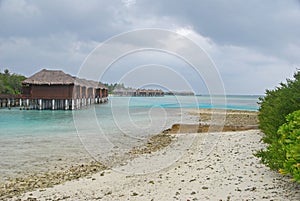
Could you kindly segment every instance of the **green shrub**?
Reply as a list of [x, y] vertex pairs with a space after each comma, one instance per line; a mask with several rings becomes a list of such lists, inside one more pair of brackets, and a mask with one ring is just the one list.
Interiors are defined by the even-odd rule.
[[285, 150], [281, 149], [281, 145], [279, 142], [280, 136], [277, 132], [280, 126], [285, 123], [285, 117], [289, 114], [295, 111], [300, 109], [300, 70], [294, 76], [295, 80], [287, 80], [286, 84], [281, 83], [280, 86], [273, 90], [266, 90], [266, 96], [260, 99], [259, 118], [259, 127], [265, 135], [262, 140], [269, 145], [266, 150], [262, 150], [257, 153], [256, 156], [260, 157], [262, 162], [274, 170], [278, 170], [283, 167], [283, 162], [285, 158]]
[[287, 119], [287, 123], [284, 124], [279, 128], [278, 133], [280, 135], [280, 139], [279, 142], [281, 146], [281, 148], [285, 153], [285, 159], [283, 162], [283, 168], [279, 169], [282, 174], [288, 174], [292, 175], [294, 180], [300, 183], [300, 110], [299, 110], [287, 116], [286, 121]]

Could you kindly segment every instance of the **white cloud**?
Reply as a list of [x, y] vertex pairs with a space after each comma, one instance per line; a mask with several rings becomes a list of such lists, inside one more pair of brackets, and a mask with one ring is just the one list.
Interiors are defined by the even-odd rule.
[[127, 8], [131, 7], [136, 4], [136, 0], [122, 0], [122, 2]]
[[[232, 45], [219, 45], [210, 38], [201, 35], [190, 28], [179, 28], [177, 32], [191, 39], [207, 52], [219, 71], [224, 82], [227, 93], [234, 94], [245, 94], [249, 93], [254, 94], [263, 94], [266, 88], [273, 88], [278, 85], [278, 83], [285, 80], [286, 78], [291, 77], [296, 70], [295, 66], [291, 64], [288, 60], [284, 60], [270, 55], [266, 55], [251, 48]], [[297, 51], [299, 47], [295, 45], [289, 46], [289, 52]]]

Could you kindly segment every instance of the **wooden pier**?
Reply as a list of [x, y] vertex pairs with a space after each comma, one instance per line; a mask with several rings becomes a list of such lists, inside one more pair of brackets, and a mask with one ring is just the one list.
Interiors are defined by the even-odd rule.
[[6, 94], [0, 94], [0, 108], [5, 108], [5, 107], [9, 108], [18, 106], [19, 105], [19, 101], [18, 96], [14, 95]]

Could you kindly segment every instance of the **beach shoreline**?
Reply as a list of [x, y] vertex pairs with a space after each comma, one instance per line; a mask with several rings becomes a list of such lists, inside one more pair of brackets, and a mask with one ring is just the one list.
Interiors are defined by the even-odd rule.
[[[172, 182], [180, 183], [182, 181], [176, 181], [178, 173], [174, 174], [167, 171], [175, 171], [174, 168], [177, 170], [176, 166], [179, 161], [189, 158], [189, 162], [184, 162], [187, 169], [185, 171], [194, 166], [193, 164], [204, 165], [200, 163], [205, 161], [206, 166], [211, 166], [210, 162], [206, 160], [210, 157], [210, 152], [205, 159], [198, 160], [190, 159], [190, 155], [195, 155], [195, 149], [199, 149], [200, 144], [202, 143], [200, 139], [195, 140], [195, 138], [206, 136], [203, 134], [196, 134], [196, 132], [191, 133], [186, 130], [174, 132], [177, 135], [161, 133], [157, 135], [153, 135], [143, 146], [135, 147], [127, 153], [126, 157], [121, 156], [114, 162], [115, 167], [106, 167], [98, 164], [101, 168], [94, 170], [93, 167], [88, 165], [83, 167], [90, 167], [90, 172], [85, 170], [86, 174], [79, 175], [72, 178], [68, 178], [57, 183], [49, 185], [39, 186], [33, 188], [10, 194], [5, 199], [19, 200], [24, 200], [32, 198], [37, 198], [37, 200], [44, 200], [49, 198], [53, 200], [58, 199], [70, 200], [79, 199], [96, 199], [95, 195], [98, 190], [91, 186], [93, 190], [92, 195], [90, 191], [85, 193], [85, 198], [79, 195], [85, 187], [86, 183], [92, 179], [92, 181], [98, 181], [97, 186], [101, 186], [105, 175], [111, 175], [109, 180], [114, 180], [116, 186], [118, 182], [117, 179], [126, 175], [125, 179], [138, 177], [144, 174], [145, 180], [149, 180], [148, 176], [152, 174], [156, 174], [161, 171], [170, 176]], [[248, 135], [255, 138], [249, 141], [235, 140], [237, 144], [233, 145], [240, 147], [239, 152], [245, 152], [247, 143], [252, 145], [256, 151], [264, 146], [260, 141], [261, 136], [262, 134], [258, 130], [252, 130], [244, 131], [214, 133], [209, 136], [217, 136], [213, 139], [222, 140], [214, 142], [217, 143], [215, 144], [229, 146], [231, 139], [227, 138], [223, 141], [224, 136], [233, 136], [237, 139], [242, 136], [244, 137]], [[137, 163], [139, 167], [146, 165], [149, 158], [156, 156], [156, 160], [162, 160], [161, 163], [165, 162], [163, 157], [160, 156], [174, 152], [175, 149], [175, 155], [179, 153], [180, 157], [170, 163], [172, 165], [168, 165], [158, 171], [144, 170], [138, 173], [134, 168], [130, 167], [131, 164]], [[240, 126], [253, 125], [257, 119], [257, 112], [241, 111], [235, 111], [229, 110], [227, 116], [225, 116], [231, 120], [223, 125], [236, 125]], [[200, 116], [199, 122], [207, 125], [209, 122], [209, 116], [212, 112], [216, 112], [216, 110], [201, 109], [199, 110], [188, 110], [188, 114], [196, 116]], [[251, 159], [252, 164], [254, 160], [257, 167], [262, 168], [269, 174], [274, 174], [274, 179], [279, 178], [284, 180], [287, 186], [292, 185], [286, 179], [276, 173], [272, 172], [259, 163], [258, 159], [253, 156], [253, 149], [250, 156], [249, 154], [245, 157]], [[147, 199], [151, 197], [152, 193], [145, 197], [143, 196], [140, 197], [138, 193], [134, 193], [126, 195], [125, 191], [120, 190], [119, 200], [127, 200], [124, 198], [138, 200], [143, 198]], [[98, 197], [105, 200], [116, 199], [113, 193], [107, 192], [107, 193], [100, 193]], [[176, 191], [173, 198], [177, 197], [181, 199], [180, 193]], [[66, 191], [65, 186], [76, 190], [71, 194], [69, 189]], [[189, 139], [190, 144], [182, 146], [187, 139]], [[271, 181], [266, 181], [266, 185], [274, 184], [273, 180]], [[207, 190], [213, 186], [206, 189], [206, 186], [199, 186], [200, 189]], [[236, 196], [232, 191], [227, 197]], [[283, 189], [281, 190], [286, 193], [279, 195], [284, 197], [287, 193]], [[253, 190], [254, 192], [257, 188], [253, 182]], [[196, 195], [197, 191], [193, 191], [190, 195]], [[198, 199], [198, 196], [185, 196]], [[157, 182], [151, 180], [150, 183], [154, 185]], [[199, 174], [197, 172], [192, 172], [189, 174]], [[217, 112], [224, 112], [224, 110], [217, 110]], [[124, 171], [127, 167], [131, 171]], [[204, 182], [200, 180], [204, 178], [198, 177], [199, 181]], [[270, 193], [269, 198], [275, 195]], [[64, 195], [60, 197], [56, 194], [61, 194]], [[223, 157], [226, 158], [230, 156], [226, 155]], [[141, 189], [141, 191], [146, 191], [146, 189]], [[154, 196], [156, 201], [158, 196]], [[233, 161], [236, 162], [241, 163], [241, 161]], [[159, 169], [156, 165], [154, 168]], [[194, 150], [190, 147], [194, 146]], [[252, 168], [251, 171], [256, 172]], [[241, 189], [237, 184], [237, 188]], [[162, 195], [158, 195], [163, 199]], [[258, 173], [252, 173], [254, 174], [258, 175]], [[250, 177], [252, 175], [245, 175]], [[113, 187], [111, 188], [117, 188], [117, 186]], [[222, 159], [218, 158], [217, 161]], [[104, 190], [98, 189], [103, 192]], [[247, 123], [247, 117], [249, 120]], [[226, 164], [230, 166], [232, 164]], [[251, 181], [255, 181], [256, 178]], [[252, 192], [250, 188], [249, 192]], [[264, 175], [265, 173], [260, 172]]]

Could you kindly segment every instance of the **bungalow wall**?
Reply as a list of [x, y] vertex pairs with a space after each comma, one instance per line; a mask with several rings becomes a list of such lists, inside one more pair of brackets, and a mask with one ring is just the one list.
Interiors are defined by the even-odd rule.
[[51, 110], [60, 109], [78, 109], [85, 106], [95, 103], [100, 103], [107, 102], [107, 89], [102, 89], [83, 86], [65, 85], [23, 85], [22, 90], [22, 95], [20, 101], [20, 107], [24, 106], [28, 108], [39, 109], [53, 109]]
[[94, 88], [88, 88], [87, 91], [87, 98], [95, 98]]
[[22, 97], [25, 98], [30, 98], [31, 96], [31, 88], [33, 87], [29, 86], [22, 86]]
[[81, 87], [79, 86], [73, 86], [73, 90], [72, 99], [80, 99], [82, 97], [81, 92]]
[[24, 96], [29, 95], [29, 98], [32, 99], [72, 99], [73, 87], [73, 85], [32, 85], [32, 86], [24, 88]]
[[100, 89], [101, 88], [97, 88], [95, 92], [95, 97], [102, 98], [104, 98], [108, 96], [108, 90], [104, 88]]
[[87, 97], [86, 93], [87, 95], [86, 91], [87, 93], [87, 88], [83, 86], [82, 88], [81, 86], [81, 90], [82, 98], [86, 98]]
[[108, 90], [104, 88], [102, 89], [101, 90], [101, 98], [106, 97], [108, 97]]

